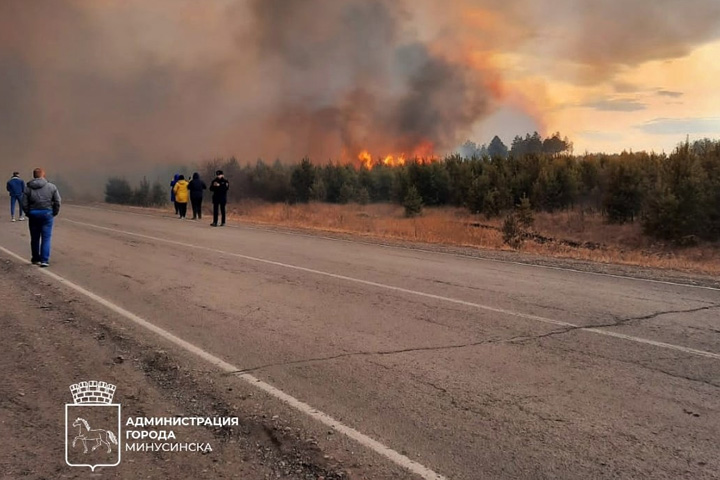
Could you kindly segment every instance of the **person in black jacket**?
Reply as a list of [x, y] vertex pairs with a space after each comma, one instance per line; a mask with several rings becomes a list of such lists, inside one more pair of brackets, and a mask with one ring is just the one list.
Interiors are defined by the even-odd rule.
[[195, 172], [192, 177], [192, 180], [189, 182], [188, 187], [193, 213], [193, 220], [202, 218], [202, 208], [203, 194], [207, 187], [205, 183], [200, 178], [199, 173]]
[[226, 213], [227, 193], [229, 189], [229, 181], [225, 178], [222, 170], [217, 170], [215, 180], [214, 178], [209, 189], [213, 193], [212, 199], [213, 203], [213, 222], [210, 226], [217, 227], [218, 225], [218, 214], [220, 209], [222, 222], [220, 226], [224, 226], [226, 222]]

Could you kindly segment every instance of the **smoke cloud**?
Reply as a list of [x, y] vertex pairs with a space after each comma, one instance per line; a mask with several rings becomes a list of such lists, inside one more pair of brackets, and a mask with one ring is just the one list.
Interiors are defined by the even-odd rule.
[[499, 106], [508, 91], [502, 80], [508, 74], [492, 63], [497, 54], [516, 54], [528, 59], [527, 69], [537, 68], [561, 76], [571, 69], [583, 83], [602, 81], [624, 66], [683, 55], [696, 46], [720, 37], [720, 4], [715, 0], [644, 0], [579, 2], [572, 0], [465, 0], [444, 3], [433, 0], [155, 0], [2, 0], [0, 6], [0, 164], [7, 172], [42, 165], [53, 171], [97, 170], [107, 174], [143, 169], [152, 164], [188, 163], [218, 155], [296, 161], [306, 155], [317, 161], [354, 159], [363, 148], [377, 155], [443, 153], [462, 143], [474, 125]]

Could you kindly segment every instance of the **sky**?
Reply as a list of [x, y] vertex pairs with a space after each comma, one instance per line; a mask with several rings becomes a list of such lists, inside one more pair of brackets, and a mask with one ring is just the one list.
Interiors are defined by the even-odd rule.
[[574, 152], [669, 151], [686, 138], [720, 138], [720, 4], [715, 0], [401, 0], [1, 0], [0, 5], [0, 167], [9, 171], [37, 166], [69, 172], [90, 170], [109, 174], [232, 156], [248, 162], [259, 158], [295, 162], [307, 155], [315, 161], [356, 161], [358, 153], [367, 149], [374, 155], [425, 155], [450, 153], [467, 140], [485, 144], [497, 133], [508, 145], [514, 136], [536, 131], [547, 137], [557, 131], [573, 140]]

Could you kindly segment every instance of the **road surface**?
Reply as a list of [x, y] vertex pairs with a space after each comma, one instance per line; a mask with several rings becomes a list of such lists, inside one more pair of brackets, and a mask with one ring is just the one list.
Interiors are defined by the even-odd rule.
[[[507, 478], [720, 478], [720, 290], [600, 275], [323, 238], [247, 226], [209, 227], [208, 222], [181, 221], [172, 217], [65, 205], [56, 225], [49, 271], [271, 386], [363, 435], [357, 449], [386, 463], [388, 454], [414, 462], [415, 472], [400, 465], [398, 474], [415, 479], [419, 470], [454, 479]], [[28, 258], [28, 237], [26, 224], [9, 224], [0, 229], [0, 257], [20, 264], [9, 252]], [[147, 331], [145, 341], [164, 343], [163, 338]], [[115, 311], [106, 311], [120, 322], [132, 322]], [[181, 345], [170, 350], [183, 355]], [[84, 296], [77, 301], [95, 303]], [[363, 477], [375, 478], [371, 469]]]

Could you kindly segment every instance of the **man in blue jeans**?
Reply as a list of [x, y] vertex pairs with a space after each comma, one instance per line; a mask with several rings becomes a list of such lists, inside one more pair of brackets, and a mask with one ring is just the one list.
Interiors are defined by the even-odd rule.
[[33, 172], [33, 179], [27, 183], [22, 199], [22, 206], [28, 217], [31, 240], [31, 262], [42, 267], [48, 267], [50, 254], [52, 233], [54, 217], [58, 215], [60, 209], [61, 199], [56, 186], [45, 179], [45, 171], [41, 168], [36, 168]]
[[13, 172], [12, 178], [6, 183], [6, 188], [10, 196], [10, 203], [11, 221], [16, 222], [15, 213], [15, 205], [17, 202], [19, 209], [19, 216], [18, 220], [21, 221], [25, 220], [22, 207], [22, 198], [25, 187], [25, 183], [19, 176], [19, 172]]

